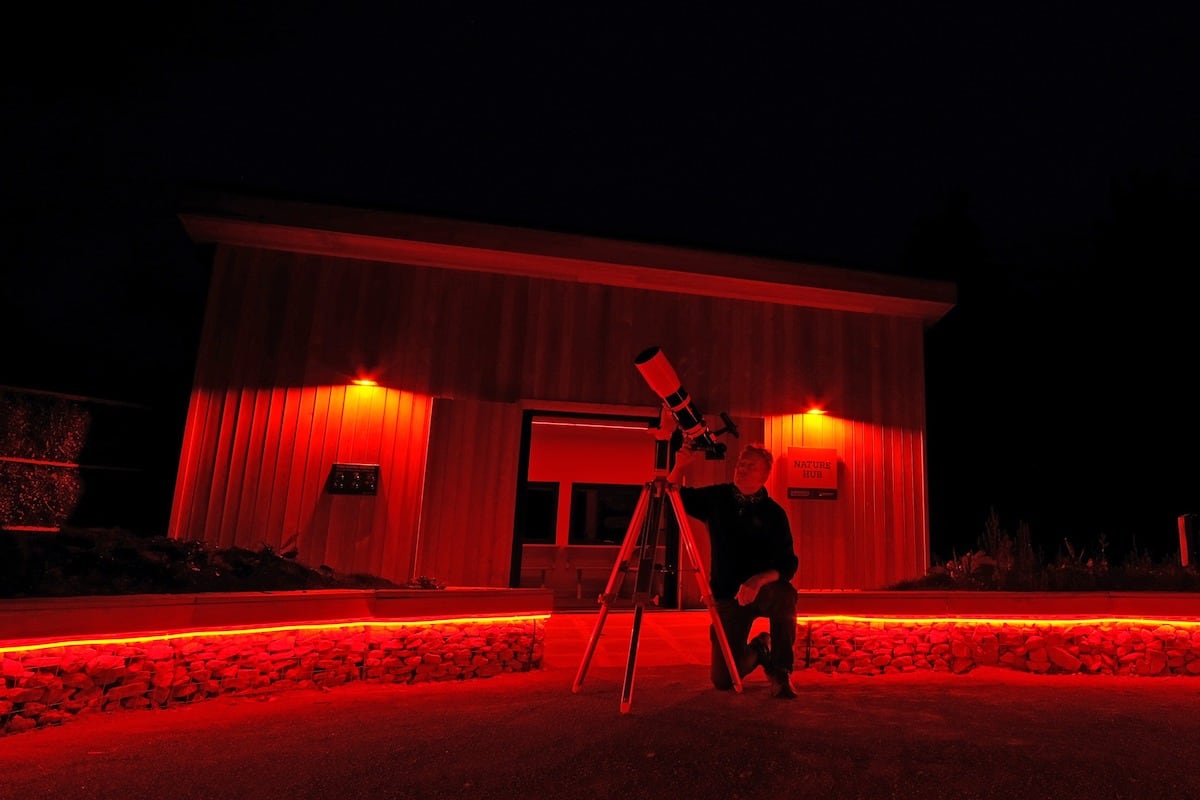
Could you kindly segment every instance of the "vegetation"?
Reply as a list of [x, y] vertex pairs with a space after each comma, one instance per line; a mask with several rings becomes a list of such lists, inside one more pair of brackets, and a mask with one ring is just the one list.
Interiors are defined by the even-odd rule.
[[[310, 568], [296, 561], [295, 551], [280, 553], [265, 545], [256, 550], [237, 547], [219, 549], [203, 542], [174, 540], [163, 536], [143, 536], [122, 530], [66, 529], [56, 532], [0, 531], [0, 598], [175, 593], [287, 591], [344, 588], [360, 589], [393, 588], [442, 589], [445, 584], [423, 576], [403, 585], [365, 574], [340, 574], [325, 566]], [[1104, 536], [1084, 548], [1064, 540], [1054, 559], [1048, 559], [1033, 545], [1028, 526], [1021, 522], [1013, 535], [1003, 528], [995, 511], [991, 510], [975, 550], [943, 560], [938, 557], [926, 576], [885, 587], [889, 590], [1044, 591], [1153, 591], [1200, 592], [1200, 575], [1194, 566], [1183, 567], [1174, 561], [1157, 561], [1137, 548], [1121, 563], [1111, 563]]]
[[1109, 562], [1107, 542], [1102, 534], [1089, 548], [1077, 547], [1065, 539], [1055, 558], [1047, 560], [1041, 550], [1033, 546], [1028, 525], [1021, 521], [1014, 536], [1002, 527], [994, 508], [989, 514], [975, 550], [960, 556], [954, 553], [945, 563], [935, 558], [935, 564], [924, 577], [888, 586], [888, 590], [1053, 591], [1145, 591], [1200, 592], [1200, 575], [1194, 565], [1183, 567], [1173, 560], [1157, 561], [1147, 553], [1134, 548], [1130, 555], [1118, 564]]
[[278, 553], [265, 545], [256, 550], [238, 547], [216, 548], [203, 542], [174, 540], [164, 536], [142, 536], [121, 530], [65, 529], [55, 532], [0, 531], [0, 598], [106, 595], [284, 591], [335, 589], [420, 588], [439, 589], [445, 586], [425, 577], [402, 585], [371, 575], [338, 573], [326, 566], [310, 568], [295, 561], [296, 552]]

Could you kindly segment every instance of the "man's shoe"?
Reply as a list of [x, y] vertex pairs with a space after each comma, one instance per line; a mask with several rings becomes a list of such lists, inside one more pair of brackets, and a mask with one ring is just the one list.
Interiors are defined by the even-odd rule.
[[787, 671], [772, 670], [767, 673], [775, 690], [773, 696], [778, 699], [794, 699], [798, 696], [791, 683], [790, 675]]
[[748, 643], [748, 648], [756, 654], [756, 666], [762, 666], [765, 672], [770, 669], [771, 657], [770, 643], [771, 644], [770, 634], [766, 632], [762, 632], [751, 639]]

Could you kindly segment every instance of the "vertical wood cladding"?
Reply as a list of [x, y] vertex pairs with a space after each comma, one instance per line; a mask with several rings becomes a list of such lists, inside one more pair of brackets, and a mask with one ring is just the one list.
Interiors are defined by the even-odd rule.
[[[298, 560], [310, 566], [326, 565], [342, 573], [368, 573], [403, 582], [409, 577], [421, 508], [421, 486], [430, 419], [431, 399], [413, 393], [379, 387], [323, 386], [315, 387], [245, 387], [238, 391], [214, 392], [201, 388], [193, 390], [169, 533], [176, 538], [199, 539], [221, 547], [270, 548], [278, 552], [299, 551]], [[333, 463], [379, 463], [381, 474], [377, 495], [335, 495], [325, 490]]]
[[[683, 274], [679, 293], [220, 246], [217, 251], [172, 515], [171, 535], [245, 547], [300, 548], [300, 559], [344, 571], [369, 572], [402, 582], [420, 573], [454, 585], [505, 586], [509, 578], [522, 406], [559, 402], [656, 408], [660, 404], [632, 364], [637, 352], [659, 344], [710, 423], [724, 410], [736, 420], [760, 420], [767, 443], [783, 461], [788, 445], [835, 447], [840, 455], [838, 500], [788, 501], [784, 470], [776, 470], [771, 487], [791, 515], [802, 560], [796, 584], [804, 588], [875, 588], [923, 573], [928, 559], [925, 483], [923, 325], [922, 320], [689, 295]], [[333, 462], [381, 463], [383, 481], [377, 497], [329, 495], [323, 485]], [[799, 416], [814, 401], [829, 410], [826, 417]], [[379, 387], [347, 386], [354, 377], [378, 380]]]
[[522, 411], [516, 404], [464, 400], [436, 400], [429, 446], [428, 475], [425, 488], [425, 518], [421, 528], [416, 569], [423, 575], [440, 579], [453, 574], [455, 586], [504, 586], [508, 585], [516, 498]]
[[[882, 588], [906, 577], [923, 574], [929, 565], [924, 466], [924, 437], [918, 430], [888, 429], [872, 424], [826, 416], [790, 415], [766, 418], [764, 442], [778, 457], [767, 488], [787, 508], [799, 559], [796, 585], [808, 589]], [[789, 446], [834, 448], [839, 455], [838, 500], [787, 500], [788, 471], [787, 454]]]

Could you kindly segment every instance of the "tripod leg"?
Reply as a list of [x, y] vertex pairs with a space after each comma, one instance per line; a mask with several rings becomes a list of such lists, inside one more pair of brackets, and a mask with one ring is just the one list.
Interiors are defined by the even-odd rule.
[[572, 689], [573, 693], [578, 693], [581, 687], [596, 646], [608, 612], [608, 605], [602, 605], [598, 613], [598, 617], [573, 683]]
[[604, 592], [599, 599], [601, 606], [597, 619], [573, 684], [572, 691], [577, 694], [581, 687], [596, 647], [612, 601], [616, 596], [617, 588], [621, 582], [622, 574], [627, 568], [628, 561], [635, 545], [641, 536], [643, 523], [648, 519], [646, 513], [652, 489], [652, 484], [647, 484], [642, 491], [630, 521], [625, 538], [619, 551], [614, 566]]
[[[666, 503], [664, 495], [656, 493], [650, 502], [650, 509], [640, 542], [641, 552], [634, 593], [634, 615], [620, 706], [621, 713], [628, 713], [631, 707], [636, 661], [642, 620], [646, 604], [652, 601], [652, 591], [654, 580], [654, 563], [659, 543], [665, 531], [666, 521]], [[658, 492], [664, 490], [665, 484], [657, 482], [653, 491]]]
[[740, 675], [711, 593], [711, 588], [707, 574], [700, 559], [698, 549], [684, 508], [676, 486], [668, 486], [667, 492], [674, 510], [681, 538], [689, 559], [693, 566], [699, 585], [701, 597], [710, 614], [712, 625], [736, 692], [742, 692], [743, 687]]
[[620, 704], [620, 713], [628, 713], [631, 707], [634, 680], [636, 656], [640, 634], [640, 630], [643, 613], [643, 605], [639, 603], [635, 608], [627, 664], [624, 679]]

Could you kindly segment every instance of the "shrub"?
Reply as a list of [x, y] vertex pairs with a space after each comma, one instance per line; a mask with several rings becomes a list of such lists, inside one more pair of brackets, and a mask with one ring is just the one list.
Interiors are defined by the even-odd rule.
[[935, 556], [934, 564], [926, 575], [917, 579], [903, 581], [885, 588], [892, 590], [1053, 591], [1162, 591], [1183, 592], [1200, 591], [1200, 574], [1193, 565], [1185, 567], [1170, 559], [1157, 561], [1148, 553], [1134, 548], [1122, 564], [1112, 564], [1108, 555], [1108, 543], [1102, 533], [1091, 550], [1078, 548], [1065, 538], [1055, 558], [1047, 561], [1041, 551], [1034, 548], [1028, 525], [1020, 521], [1015, 535], [1010, 535], [1002, 526], [995, 510], [991, 509], [975, 550], [960, 556], [955, 552], [945, 562]]

